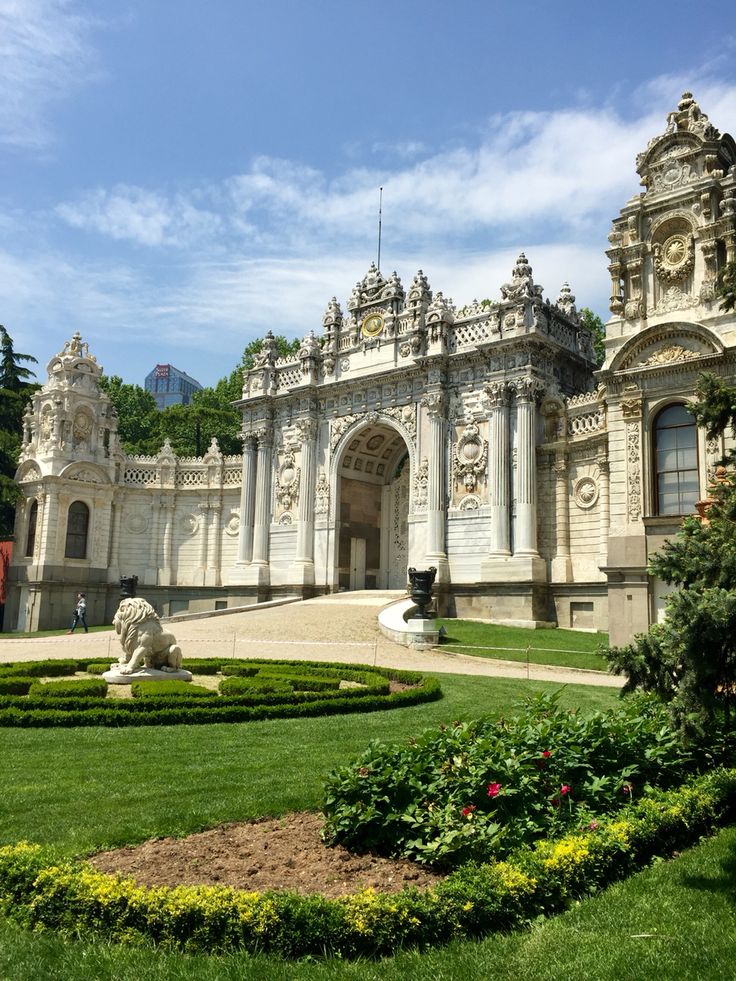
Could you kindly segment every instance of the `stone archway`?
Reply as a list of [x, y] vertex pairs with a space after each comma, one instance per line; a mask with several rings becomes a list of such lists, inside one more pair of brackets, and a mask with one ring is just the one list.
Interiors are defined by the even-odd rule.
[[336, 577], [338, 588], [348, 590], [401, 588], [405, 586], [409, 552], [410, 454], [403, 436], [388, 424], [376, 421], [347, 436], [338, 464]]

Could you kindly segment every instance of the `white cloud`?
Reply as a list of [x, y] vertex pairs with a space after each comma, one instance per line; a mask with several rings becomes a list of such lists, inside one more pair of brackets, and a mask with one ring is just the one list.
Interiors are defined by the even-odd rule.
[[47, 113], [52, 103], [65, 96], [91, 76], [94, 58], [86, 39], [93, 25], [93, 19], [75, 11], [75, 4], [64, 0], [0, 0], [0, 143], [17, 148], [39, 150], [51, 141]]

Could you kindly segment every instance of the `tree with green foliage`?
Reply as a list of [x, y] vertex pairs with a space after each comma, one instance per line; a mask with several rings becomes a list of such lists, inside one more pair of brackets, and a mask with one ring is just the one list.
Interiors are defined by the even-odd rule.
[[102, 375], [99, 381], [100, 388], [108, 395], [118, 416], [118, 434], [126, 453], [147, 455], [156, 453], [160, 448], [162, 440], [160, 433], [160, 415], [153, 395], [137, 384], [126, 384], [119, 375], [109, 376]]
[[[680, 531], [650, 560], [648, 573], [678, 588], [668, 597], [666, 620], [624, 648], [610, 649], [606, 655], [613, 670], [628, 676], [624, 691], [636, 688], [654, 691], [671, 703], [674, 715], [684, 731], [703, 731], [722, 713], [728, 726], [736, 724], [736, 482], [733, 471], [736, 455], [732, 450], [727, 460], [729, 466], [709, 490], [709, 504], [704, 518], [686, 517]], [[708, 438], [715, 438], [730, 426], [736, 433], [736, 390], [714, 376], [702, 375], [696, 389], [697, 401], [689, 407], [699, 425], [704, 427]]]
[[602, 319], [589, 308], [585, 307], [580, 309], [579, 313], [582, 324], [592, 332], [594, 339], [594, 350], [596, 358], [596, 366], [601, 367], [605, 360], [605, 348], [604, 344], [605, 334], [605, 325]]
[[13, 341], [4, 326], [0, 325], [0, 538], [10, 536], [13, 530], [15, 506], [20, 494], [14, 479], [22, 438], [22, 420], [27, 400], [39, 386], [30, 380], [36, 376], [27, 365], [38, 363], [35, 357], [15, 351]]

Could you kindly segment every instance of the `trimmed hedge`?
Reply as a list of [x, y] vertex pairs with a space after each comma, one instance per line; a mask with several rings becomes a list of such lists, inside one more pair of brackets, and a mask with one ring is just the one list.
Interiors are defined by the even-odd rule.
[[259, 675], [254, 677], [248, 676], [236, 676], [224, 677], [219, 684], [219, 690], [222, 695], [236, 695], [244, 693], [290, 693], [294, 691], [288, 680], [274, 677], [266, 677]]
[[88, 662], [68, 659], [59, 660], [51, 660], [24, 662], [16, 662], [0, 665], [0, 678], [10, 676], [22, 675], [28, 677], [61, 677], [72, 675], [79, 670], [86, 670], [79, 666]]
[[[334, 662], [286, 662], [262, 659], [227, 661], [227, 666], [244, 667], [251, 671], [263, 670], [269, 674], [252, 677], [234, 675], [223, 681], [243, 682], [238, 691], [223, 695], [205, 688], [201, 695], [192, 684], [166, 681], [152, 683], [151, 693], [142, 698], [96, 700], [79, 698], [80, 685], [103, 685], [105, 680], [79, 679], [59, 683], [68, 687], [53, 694], [47, 684], [31, 689], [31, 696], [15, 693], [0, 694], [0, 727], [111, 726], [197, 724], [240, 722], [277, 718], [307, 717], [398, 708], [442, 698], [439, 682], [416, 673], [360, 665], [347, 667]], [[50, 668], [63, 664], [66, 672], [83, 671], [101, 662], [99, 657], [70, 661], [29, 662], [23, 665], [33, 677], [48, 675]], [[322, 689], [324, 683], [329, 690], [293, 691], [292, 679], [306, 679], [313, 669], [318, 673], [314, 688]], [[389, 693], [390, 678], [412, 686], [402, 691]], [[339, 689], [341, 679], [361, 681], [362, 687]], [[204, 663], [210, 674], [225, 663], [215, 659]], [[192, 659], [185, 666], [201, 673], [199, 663]], [[167, 694], [163, 686], [176, 684], [178, 694]]]
[[187, 681], [173, 679], [167, 680], [134, 681], [131, 685], [132, 698], [155, 699], [160, 698], [165, 699], [185, 697], [186, 698], [197, 698], [205, 696], [217, 696], [216, 691]]
[[27, 695], [30, 688], [35, 682], [34, 677], [16, 677], [12, 676], [4, 677], [0, 676], [0, 696], [11, 695]]
[[506, 861], [464, 865], [439, 884], [423, 892], [410, 888], [389, 896], [369, 890], [334, 900], [286, 892], [242, 892], [223, 887], [138, 888], [133, 880], [106, 875], [85, 864], [56, 859], [48, 852], [24, 842], [0, 849], [0, 912], [29, 929], [53, 928], [71, 937], [94, 932], [112, 941], [137, 944], [143, 941], [190, 953], [220, 953], [237, 950], [286, 956], [385, 956], [405, 946], [427, 946], [525, 926], [540, 916], [562, 911], [572, 902], [660, 858], [690, 844], [736, 814], [736, 770], [715, 770], [675, 790], [653, 794], [627, 807], [625, 814], [592, 821], [586, 830], [517, 850]]
[[75, 679], [68, 680], [44, 682], [34, 681], [31, 686], [28, 694], [31, 699], [50, 699], [68, 698], [75, 699], [104, 698], [107, 693], [107, 682], [103, 679]]

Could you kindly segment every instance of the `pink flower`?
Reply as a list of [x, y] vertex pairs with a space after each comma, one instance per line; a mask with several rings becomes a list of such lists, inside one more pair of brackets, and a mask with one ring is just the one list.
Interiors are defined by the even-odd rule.
[[560, 789], [560, 796], [563, 797], [568, 795], [571, 791], [571, 787], [567, 784], [563, 784]]
[[626, 795], [630, 795], [633, 789], [633, 785], [630, 783], [624, 783], [622, 787], [622, 792]]
[[488, 797], [494, 798], [499, 795], [501, 788], [500, 783], [490, 783], [488, 786]]
[[468, 817], [477, 809], [476, 805], [468, 805], [462, 809], [462, 814], [464, 817]]
[[599, 825], [599, 823], [595, 820], [593, 820], [589, 823], [588, 828], [592, 831], [594, 831], [598, 829]]

